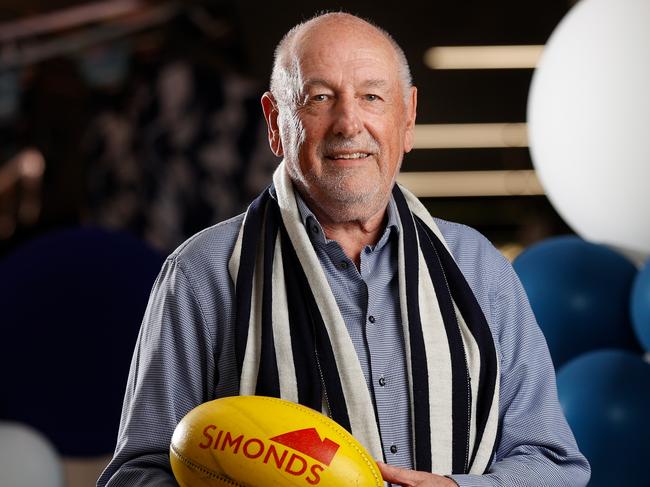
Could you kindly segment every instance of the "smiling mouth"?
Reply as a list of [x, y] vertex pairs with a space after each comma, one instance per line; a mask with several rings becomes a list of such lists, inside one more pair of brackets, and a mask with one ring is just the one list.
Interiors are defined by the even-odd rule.
[[330, 154], [326, 156], [327, 159], [336, 160], [349, 160], [364, 159], [370, 156], [371, 154], [363, 152], [356, 152], [354, 153], [350, 153]]

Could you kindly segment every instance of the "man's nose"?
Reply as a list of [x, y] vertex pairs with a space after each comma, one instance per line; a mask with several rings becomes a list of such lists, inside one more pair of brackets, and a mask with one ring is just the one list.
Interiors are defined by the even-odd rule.
[[359, 107], [357, 101], [354, 97], [342, 97], [337, 101], [335, 109], [335, 120], [333, 126], [333, 130], [335, 134], [346, 138], [354, 137], [362, 131], [363, 125], [358, 111]]

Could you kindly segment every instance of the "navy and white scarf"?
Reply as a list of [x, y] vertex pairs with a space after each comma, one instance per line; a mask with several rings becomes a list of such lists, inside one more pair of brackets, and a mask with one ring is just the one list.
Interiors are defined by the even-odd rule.
[[[275, 191], [265, 190], [248, 208], [229, 265], [236, 288], [236, 353], [241, 395], [262, 395], [279, 397], [323, 411], [348, 430], [379, 460], [383, 457], [380, 436], [371, 397], [352, 342], [324, 272], [300, 217], [292, 184], [282, 162], [272, 178]], [[442, 474], [461, 473], [483, 474], [488, 467], [496, 440], [498, 417], [499, 366], [492, 336], [485, 317], [473, 293], [446, 246], [444, 238], [426, 209], [410, 192], [395, 185], [393, 191], [401, 226], [398, 251], [399, 300], [406, 347], [413, 436], [414, 469]]]

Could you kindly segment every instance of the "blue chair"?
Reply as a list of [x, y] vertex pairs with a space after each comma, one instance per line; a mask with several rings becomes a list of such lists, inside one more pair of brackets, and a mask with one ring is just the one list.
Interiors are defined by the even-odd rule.
[[25, 244], [0, 262], [0, 368], [3, 378], [0, 394], [0, 418], [25, 423], [42, 432], [63, 456], [81, 457], [102, 455], [113, 452], [130, 361], [150, 291], [164, 258], [143, 242], [130, 235], [96, 228], [75, 228], [47, 234]]

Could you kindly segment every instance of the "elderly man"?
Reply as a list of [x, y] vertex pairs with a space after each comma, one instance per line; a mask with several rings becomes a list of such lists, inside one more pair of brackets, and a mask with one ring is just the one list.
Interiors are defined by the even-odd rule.
[[557, 401], [553, 368], [547, 349], [519, 283], [510, 265], [483, 237], [466, 227], [432, 218], [414, 196], [394, 184], [404, 154], [411, 149], [417, 97], [403, 52], [387, 33], [353, 15], [334, 13], [319, 16], [293, 28], [277, 47], [270, 91], [261, 98], [272, 151], [283, 159], [274, 176], [273, 185], [251, 204], [246, 214], [210, 228], [191, 238], [169, 257], [155, 285], [133, 360], [115, 456], [98, 485], [174, 485], [167, 456], [171, 434], [178, 421], [192, 408], [214, 398], [243, 393], [278, 396], [325, 411], [354, 434], [379, 461], [384, 480], [399, 486], [454, 486], [577, 486], [586, 485], [590, 468], [577, 447]]

